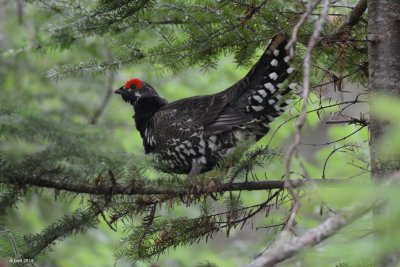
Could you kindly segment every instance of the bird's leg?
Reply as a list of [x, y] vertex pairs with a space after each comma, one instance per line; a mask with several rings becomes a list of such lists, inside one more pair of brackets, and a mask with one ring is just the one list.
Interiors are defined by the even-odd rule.
[[196, 182], [195, 177], [199, 174], [200, 174], [201, 169], [201, 165], [200, 164], [197, 160], [193, 159], [192, 162], [192, 166], [190, 171], [188, 175], [189, 183], [190, 181], [191, 186], [188, 190], [186, 196], [186, 202], [185, 200], [187, 207], [190, 203], [192, 198], [191, 197], [192, 194], [196, 197], [197, 192], [199, 192], [201, 188], [201, 187], [197, 181]]
[[188, 176], [189, 180], [190, 179], [198, 175], [199, 173], [200, 175], [201, 168], [200, 163], [198, 161], [194, 160], [192, 162], [192, 166]]
[[197, 160], [193, 160], [192, 162], [192, 166], [190, 171], [188, 177], [191, 183], [195, 183], [191, 186], [193, 187], [192, 191], [197, 194], [200, 190], [201, 192], [202, 185], [194, 178], [196, 177], [200, 174], [201, 170], [201, 166], [199, 162]]
[[[194, 181], [194, 177], [196, 177], [201, 171], [201, 165], [198, 161], [194, 160], [193, 159], [191, 171], [189, 173], [188, 178], [192, 180], [190, 181]], [[196, 194], [201, 191], [201, 190], [203, 187], [203, 185], [197, 184], [198, 185], [193, 185], [193, 190], [195, 194]], [[211, 192], [206, 193], [214, 200], [218, 200], [216, 196]], [[212, 181], [207, 187], [209, 190], [211, 186], [211, 188], [214, 189], [214, 182]]]

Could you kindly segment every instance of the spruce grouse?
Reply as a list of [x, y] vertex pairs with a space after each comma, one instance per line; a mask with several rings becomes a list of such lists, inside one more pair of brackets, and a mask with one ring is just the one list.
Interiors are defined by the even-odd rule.
[[261, 57], [244, 78], [224, 91], [211, 95], [190, 97], [176, 101], [170, 103], [159, 95], [153, 87], [137, 78], [127, 81], [125, 85], [114, 92], [121, 95], [124, 101], [129, 103], [134, 107], [136, 127], [142, 137], [145, 153], [154, 153], [167, 170], [174, 173], [187, 173], [191, 176], [211, 170], [220, 159], [231, 152], [239, 142], [250, 139], [257, 141], [269, 131], [269, 123], [281, 114], [287, 104], [285, 96], [297, 85], [293, 83], [287, 86], [282, 85], [284, 81], [293, 70], [289, 65], [291, 60], [286, 49], [287, 37], [283, 34], [279, 34], [274, 37]]

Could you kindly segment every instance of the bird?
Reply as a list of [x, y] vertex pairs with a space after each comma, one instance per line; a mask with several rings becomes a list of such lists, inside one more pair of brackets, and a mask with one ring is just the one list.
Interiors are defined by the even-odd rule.
[[286, 47], [288, 43], [287, 34], [279, 33], [274, 36], [258, 61], [243, 78], [225, 90], [212, 95], [195, 96], [170, 102], [160, 96], [154, 87], [138, 78], [132, 78], [114, 92], [120, 95], [124, 101], [133, 106], [135, 126], [142, 137], [145, 154], [155, 154], [157, 160], [167, 172], [179, 174], [187, 174], [191, 177], [207, 172], [216, 167], [221, 159], [233, 152], [239, 143], [246, 141], [256, 142], [269, 132], [269, 123], [282, 114], [290, 101], [289, 93], [298, 86], [294, 82], [288, 85], [284, 82], [294, 69], [290, 65], [292, 57]]

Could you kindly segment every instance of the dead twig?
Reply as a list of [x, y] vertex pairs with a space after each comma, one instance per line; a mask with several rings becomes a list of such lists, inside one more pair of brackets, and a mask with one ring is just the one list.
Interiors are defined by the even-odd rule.
[[[328, 13], [330, 4], [328, 0], [324, 0], [324, 7], [320, 17], [315, 25], [313, 33], [309, 41], [304, 61], [303, 94], [303, 105], [302, 110], [296, 124], [296, 129], [295, 140], [290, 146], [288, 150], [285, 162], [286, 171], [285, 180], [288, 184], [287, 188], [293, 199], [293, 204], [285, 229], [290, 231], [293, 227], [295, 216], [300, 206], [300, 203], [297, 194], [290, 183], [290, 178], [291, 162], [301, 143], [301, 130], [306, 120], [308, 108], [308, 99], [310, 91], [310, 84], [311, 62], [312, 52], [317, 43], [319, 42], [321, 33]], [[295, 41], [297, 37], [297, 32], [300, 26], [311, 13], [320, 1], [313, 1], [307, 6], [307, 10], [296, 25], [288, 46], [292, 54]]]
[[335, 234], [341, 229], [355, 220], [359, 218], [371, 210], [377, 203], [373, 202], [356, 207], [349, 211], [344, 213], [339, 213], [330, 217], [318, 226], [309, 230], [299, 237], [291, 238], [290, 232], [284, 230], [279, 236], [272, 246], [264, 252], [252, 262], [245, 267], [270, 267], [274, 266], [278, 263], [290, 258], [297, 254], [306, 248], [314, 246]]
[[[107, 83], [106, 88], [106, 93], [98, 108], [95, 112], [90, 120], [90, 124], [95, 125], [96, 125], [100, 117], [104, 112], [111, 98], [113, 91], [112, 87], [114, 82], [115, 76], [115, 75], [111, 70], [108, 75]], [[112, 59], [111, 52], [107, 49], [107, 56], [111, 61]]]

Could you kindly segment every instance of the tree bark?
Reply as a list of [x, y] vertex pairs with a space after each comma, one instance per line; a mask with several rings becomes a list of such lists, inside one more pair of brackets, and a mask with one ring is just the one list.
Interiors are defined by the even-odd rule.
[[[400, 0], [368, 0], [368, 26], [369, 52], [369, 89], [370, 101], [373, 102], [376, 95], [385, 95], [400, 98]], [[372, 179], [379, 184], [385, 180], [395, 171], [400, 169], [399, 162], [386, 156], [380, 149], [381, 142], [390, 126], [388, 122], [380, 119], [371, 114], [370, 121], [370, 145], [371, 171]], [[378, 266], [392, 266], [399, 258], [400, 254], [398, 252], [386, 256]], [[373, 210], [374, 222], [376, 222], [384, 207], [380, 206]], [[386, 234], [376, 230], [376, 238], [378, 242], [380, 235]]]
[[[369, 51], [369, 84], [370, 100], [373, 101], [375, 95], [387, 95], [400, 98], [400, 4], [400, 0], [370, 0], [368, 3], [368, 39], [370, 40]], [[379, 150], [380, 141], [389, 127], [388, 123], [377, 118], [372, 114], [370, 120], [371, 169], [373, 179], [377, 181], [389, 176], [390, 174], [399, 169], [399, 162], [386, 158]]]

